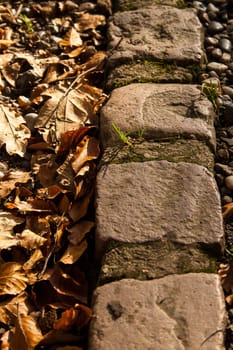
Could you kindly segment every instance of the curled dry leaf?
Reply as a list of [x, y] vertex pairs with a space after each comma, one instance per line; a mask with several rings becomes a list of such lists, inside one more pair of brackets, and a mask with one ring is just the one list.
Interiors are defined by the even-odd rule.
[[10, 345], [9, 341], [10, 341], [11, 332], [9, 329], [8, 331], [4, 332], [0, 338], [1, 344], [1, 350], [10, 350]]
[[76, 245], [80, 243], [85, 237], [88, 232], [95, 226], [94, 222], [88, 221], [82, 220], [84, 221], [81, 221], [70, 228], [68, 230], [69, 233], [68, 238], [71, 244]]
[[97, 117], [94, 111], [94, 103], [95, 99], [101, 96], [101, 90], [94, 88], [84, 86], [81, 86], [77, 89], [72, 89], [70, 90], [58, 88], [51, 88], [42, 94], [48, 97], [39, 111], [39, 115], [36, 121], [35, 127], [39, 129], [42, 134], [45, 141], [50, 143], [61, 139], [61, 135], [68, 131], [78, 129], [88, 121], [94, 124], [97, 124]]
[[65, 264], [72, 264], [76, 262], [82, 255], [86, 250], [88, 245], [86, 240], [84, 240], [78, 245], [69, 244], [68, 247], [63, 255], [59, 261]]
[[44, 258], [42, 253], [40, 249], [36, 249], [28, 260], [24, 263], [23, 268], [25, 271], [29, 271], [33, 269], [34, 267], [38, 262], [39, 261]]
[[233, 264], [231, 263], [223, 264], [222, 262], [219, 267], [218, 273], [223, 287], [226, 292], [232, 292], [233, 290]]
[[14, 295], [18, 294], [24, 290], [26, 288], [27, 284], [27, 278], [20, 264], [13, 262], [8, 262], [0, 265], [0, 295], [8, 295], [6, 294]]
[[101, 15], [97, 15], [88, 13], [82, 13], [79, 18], [77, 23], [75, 25], [75, 29], [76, 27], [78, 31], [83, 32], [88, 30], [97, 28], [97, 27], [105, 25], [106, 21], [105, 16]]
[[79, 33], [72, 27], [66, 34], [65, 38], [61, 40], [59, 44], [62, 46], [67, 47], [73, 48], [77, 47], [82, 46], [83, 42], [81, 38]]
[[100, 153], [99, 142], [95, 137], [91, 137], [87, 135], [86, 135], [79, 144], [76, 149], [76, 151], [73, 157], [72, 163], [72, 167], [76, 175], [82, 167], [86, 162], [90, 160], [96, 159], [98, 158]]
[[5, 211], [0, 211], [0, 229], [1, 233], [0, 238], [0, 245], [1, 249], [7, 249], [12, 246], [16, 245], [18, 240], [17, 241], [16, 235], [15, 235], [13, 230], [16, 225], [23, 223], [24, 219], [15, 216]]
[[74, 328], [79, 331], [86, 325], [88, 324], [92, 316], [92, 312], [90, 308], [84, 305], [76, 304], [74, 308], [71, 308], [66, 310], [62, 313], [61, 318], [57, 320], [54, 324], [54, 328], [57, 330], [67, 331], [72, 329], [73, 328]]
[[225, 219], [233, 215], [233, 203], [231, 202], [232, 203], [228, 203], [223, 206], [222, 210], [223, 214], [223, 218]]
[[25, 121], [22, 116], [17, 115], [16, 111], [7, 106], [1, 105], [0, 108], [0, 147], [6, 144], [6, 150], [10, 155], [14, 154], [18, 154], [19, 156], [23, 157], [26, 151], [27, 141], [30, 136], [30, 130], [25, 126]]
[[26, 172], [18, 170], [11, 170], [11, 171], [6, 173], [6, 174], [0, 181], [0, 198], [4, 198], [9, 195], [14, 188], [15, 188], [17, 183], [27, 183], [31, 178], [29, 172]]
[[6, 324], [15, 324], [16, 321], [19, 313], [22, 314], [26, 315], [27, 314], [31, 311], [32, 307], [30, 304], [29, 300], [28, 295], [24, 290], [23, 292], [13, 298], [5, 305], [1, 305], [0, 308], [0, 321]]
[[32, 249], [36, 249], [44, 245], [47, 240], [48, 239], [44, 238], [28, 229], [24, 229], [22, 233], [17, 235], [17, 237], [19, 241], [19, 245], [25, 248], [30, 250]]
[[14, 350], [34, 350], [37, 344], [42, 340], [43, 336], [40, 329], [39, 328], [35, 319], [35, 318], [29, 315], [25, 315], [19, 314], [18, 319], [16, 323], [16, 327], [15, 332], [11, 340], [11, 349]]

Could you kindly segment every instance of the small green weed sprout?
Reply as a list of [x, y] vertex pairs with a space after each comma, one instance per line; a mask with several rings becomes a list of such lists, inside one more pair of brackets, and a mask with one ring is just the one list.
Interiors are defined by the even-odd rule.
[[33, 31], [33, 25], [31, 20], [24, 14], [20, 14], [19, 16], [21, 20], [22, 20], [26, 27], [26, 31], [29, 33], [32, 33]]
[[130, 141], [127, 133], [125, 133], [113, 123], [112, 122], [112, 127], [117, 136], [124, 142], [122, 143], [128, 144], [126, 145], [132, 146], [132, 143]]
[[138, 129], [137, 133], [137, 137], [138, 141], [143, 141], [144, 137], [143, 139], [144, 129]]
[[204, 93], [211, 102], [212, 103], [215, 110], [216, 111], [218, 111], [217, 97], [221, 94], [221, 90], [220, 83], [211, 82], [211, 81], [209, 82], [204, 82], [202, 85], [202, 93]]

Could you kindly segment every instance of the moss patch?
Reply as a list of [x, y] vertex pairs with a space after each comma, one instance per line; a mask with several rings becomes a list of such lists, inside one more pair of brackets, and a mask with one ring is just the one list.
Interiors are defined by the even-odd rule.
[[114, 0], [113, 3], [114, 11], [124, 11], [135, 10], [146, 6], [161, 5], [171, 6], [179, 8], [183, 8], [187, 7], [187, 4], [185, 0], [133, 0]]
[[138, 144], [136, 144], [132, 147], [126, 146], [119, 147], [113, 150], [111, 148], [107, 148], [104, 153], [102, 159], [102, 164], [113, 163], [142, 162], [153, 160], [166, 160], [172, 162], [184, 162], [193, 163], [204, 166], [210, 171], [213, 172], [214, 162], [214, 155], [206, 144], [200, 141], [196, 140], [187, 140], [175, 138], [171, 138], [170, 140], [166, 141], [154, 142], [150, 142], [146, 141]]
[[165, 241], [148, 242], [139, 244], [110, 242], [108, 246], [107, 251], [103, 260], [99, 277], [99, 285], [124, 278], [133, 278], [141, 280], [160, 278], [170, 274], [182, 274], [192, 272], [199, 273], [197, 272], [216, 273], [218, 265], [217, 262], [216, 257], [207, 252], [206, 248], [198, 244], [181, 244], [165, 240]]
[[145, 83], [149, 82], [154, 83], [192, 83], [197, 82], [198, 78], [201, 68], [194, 66], [183, 67], [172, 64], [168, 62], [156, 62], [145, 60], [145, 61], [134, 63], [136, 62], [121, 65], [112, 69], [107, 78], [106, 87], [108, 91], [111, 91], [112, 89], [127, 85], [131, 83]]

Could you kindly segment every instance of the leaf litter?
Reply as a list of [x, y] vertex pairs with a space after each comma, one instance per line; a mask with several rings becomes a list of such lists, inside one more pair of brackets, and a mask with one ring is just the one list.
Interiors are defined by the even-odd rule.
[[0, 337], [1, 349], [21, 350], [36, 349], [81, 350], [85, 349], [88, 324], [93, 315], [89, 305], [90, 287], [88, 283], [88, 267], [93, 257], [89, 243], [93, 241], [94, 222], [92, 205], [97, 164], [100, 153], [98, 134], [98, 112], [107, 98], [103, 92], [104, 68], [106, 60], [104, 35], [107, 16], [111, 14], [111, 1], [74, 1], [70, 0], [41, 2], [20, 1], [1, 1], [0, 6], [0, 185]]

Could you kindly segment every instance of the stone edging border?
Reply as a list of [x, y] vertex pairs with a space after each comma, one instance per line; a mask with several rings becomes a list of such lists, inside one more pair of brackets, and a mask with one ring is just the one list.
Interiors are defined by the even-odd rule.
[[[166, 7], [158, 0], [146, 2], [150, 7], [145, 7], [145, 0], [135, 2], [138, 9], [114, 13], [109, 23], [110, 50], [121, 37], [121, 43], [109, 59], [110, 72], [107, 82], [109, 88], [127, 84], [113, 90], [101, 113], [101, 138], [103, 145], [102, 165], [98, 174], [96, 192], [96, 260], [101, 262], [99, 281], [93, 296], [93, 309], [95, 316], [90, 325], [89, 350], [130, 349], [212, 349], [224, 349], [224, 334], [227, 320], [224, 297], [217, 271], [216, 258], [224, 251], [224, 236], [220, 198], [213, 174], [214, 151], [216, 146], [214, 126], [215, 113], [212, 104], [203, 94], [200, 86], [194, 83], [195, 78], [194, 69], [201, 65], [204, 56], [201, 25], [194, 10], [176, 7], [177, 0], [166, 0]], [[153, 79], [149, 84], [144, 76], [141, 83], [134, 84], [133, 74], [150, 73]], [[122, 145], [122, 141], [112, 128], [113, 122], [129, 140], [129, 144]], [[131, 1], [119, 0], [118, 5], [127, 7]], [[176, 74], [170, 62], [176, 62]], [[167, 69], [161, 69], [161, 61]], [[176, 22], [176, 32], [172, 26]]]

